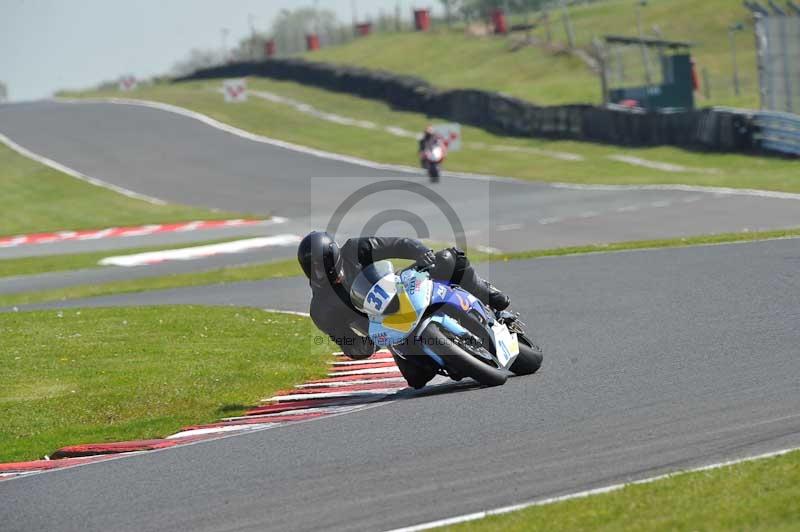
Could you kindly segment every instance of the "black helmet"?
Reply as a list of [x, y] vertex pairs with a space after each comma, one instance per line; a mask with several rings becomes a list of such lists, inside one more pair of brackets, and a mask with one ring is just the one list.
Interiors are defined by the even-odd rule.
[[303, 238], [298, 248], [298, 260], [306, 276], [314, 283], [320, 284], [326, 281], [335, 281], [342, 273], [342, 258], [339, 247], [331, 235], [326, 232], [314, 231]]

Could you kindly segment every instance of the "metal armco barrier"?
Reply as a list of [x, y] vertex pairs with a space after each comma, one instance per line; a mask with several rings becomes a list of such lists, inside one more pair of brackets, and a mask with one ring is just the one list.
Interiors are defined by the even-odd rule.
[[669, 145], [701, 150], [732, 152], [745, 152], [759, 149], [753, 138], [757, 130], [753, 111], [718, 108], [675, 112], [647, 112], [642, 110], [601, 107], [586, 105], [541, 106], [503, 94], [478, 90], [441, 90], [419, 78], [375, 70], [295, 59], [272, 59], [261, 62], [243, 62], [200, 70], [176, 81], [253, 76], [292, 81], [328, 90], [384, 101], [396, 109], [420, 113], [509, 136], [580, 140], [628, 146], [648, 146]]
[[755, 114], [755, 123], [759, 131], [755, 136], [762, 149], [791, 155], [800, 156], [800, 115], [778, 112], [761, 111]]

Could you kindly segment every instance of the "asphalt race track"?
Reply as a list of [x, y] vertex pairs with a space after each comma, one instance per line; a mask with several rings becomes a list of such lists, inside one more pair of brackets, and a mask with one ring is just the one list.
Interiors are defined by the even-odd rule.
[[[323, 158], [241, 138], [181, 115], [145, 107], [105, 103], [34, 102], [0, 107], [0, 131], [25, 148], [84, 173], [137, 192], [175, 202], [255, 214], [275, 214], [289, 218], [292, 223], [273, 230], [283, 232], [291, 226], [298, 235], [311, 228], [325, 227], [336, 207], [356, 189], [379, 180], [398, 178], [425, 183], [427, 178], [398, 171], [389, 171]], [[506, 251], [751, 230], [775, 229], [795, 226], [800, 218], [800, 200], [669, 190], [609, 189], [569, 189], [541, 183], [455, 178], [445, 178], [436, 189], [461, 217], [469, 245], [484, 245]], [[453, 231], [447, 222], [436, 220], [437, 207], [400, 194], [357, 204], [342, 225], [341, 234], [359, 233], [373, 214], [384, 211], [389, 201], [416, 212], [430, 225], [431, 238], [452, 241]]]
[[[519, 261], [493, 265], [491, 274], [500, 286], [514, 286], [514, 304], [536, 333], [547, 353], [541, 373], [492, 389], [454, 387], [450, 393], [415, 396], [359, 412], [170, 450], [0, 482], [0, 521], [7, 530], [308, 530], [312, 529], [361, 530], [388, 529], [652, 475], [671, 470], [800, 445], [800, 361], [797, 356], [800, 343], [800, 239]], [[302, 308], [297, 279], [225, 286], [228, 299], [220, 301], [221, 287], [132, 296], [128, 303], [223, 303]]]
[[[481, 265], [482, 273], [511, 294], [514, 304], [546, 351], [542, 372], [492, 389], [457, 385], [435, 393], [404, 393], [400, 399], [357, 412], [223, 439], [0, 482], [1, 530], [372, 530], [389, 529], [800, 445], [800, 238], [764, 242], [576, 256]], [[92, 176], [163, 199], [238, 211], [286, 216], [291, 222], [268, 230], [275, 234], [324, 227], [333, 209], [359, 185], [398, 177], [424, 183], [421, 177], [333, 161], [239, 138], [178, 115], [132, 106], [43, 102], [0, 107], [0, 131], [25, 147]], [[800, 218], [800, 200], [686, 191], [619, 189], [568, 189], [542, 184], [448, 178], [437, 189], [461, 216], [469, 242], [506, 250], [795, 226]], [[309, 294], [303, 280], [295, 278], [113, 296], [21, 308], [166, 304], [213, 304], [305, 311]], [[28, 289], [59, 286], [92, 273], [78, 272], [12, 280]], [[343, 233], [353, 233], [385, 206], [355, 206]], [[435, 221], [431, 206], [422, 206], [418, 215], [430, 223], [431, 237], [446, 236], [447, 224]], [[190, 267], [209, 268], [209, 261]]]

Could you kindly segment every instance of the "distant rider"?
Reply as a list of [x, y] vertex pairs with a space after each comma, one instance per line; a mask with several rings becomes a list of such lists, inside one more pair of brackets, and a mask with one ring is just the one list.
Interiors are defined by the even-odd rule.
[[425, 155], [425, 150], [429, 148], [435, 141], [442, 138], [441, 136], [436, 133], [431, 125], [428, 125], [425, 129], [422, 136], [419, 141], [418, 154], [422, 168], [427, 169], [427, 161]]
[[340, 248], [330, 234], [316, 231], [307, 235], [301, 242], [298, 249], [298, 260], [312, 288], [312, 299], [310, 305], [310, 315], [316, 326], [338, 344], [346, 355], [354, 359], [369, 358], [375, 351], [375, 344], [367, 337], [368, 317], [352, 305], [349, 294], [352, 285], [362, 268], [377, 261], [391, 259], [406, 259], [415, 261], [415, 266], [428, 268], [432, 278], [458, 284], [487, 305], [497, 310], [504, 310], [510, 305], [509, 298], [476, 274], [465, 254], [457, 248], [449, 248], [435, 253], [418, 240], [400, 237], [365, 237], [348, 239]]

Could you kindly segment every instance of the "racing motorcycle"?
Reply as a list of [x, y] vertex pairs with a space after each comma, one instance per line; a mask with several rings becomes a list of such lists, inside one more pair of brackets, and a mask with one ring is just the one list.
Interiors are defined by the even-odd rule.
[[446, 142], [441, 137], [437, 136], [428, 142], [423, 151], [422, 158], [423, 167], [427, 170], [429, 176], [432, 183], [438, 182], [440, 177], [440, 167], [447, 155], [448, 150]]
[[410, 268], [395, 272], [391, 261], [385, 260], [373, 263], [362, 270], [351, 287], [350, 294], [352, 303], [369, 317], [368, 335], [376, 345], [388, 348], [398, 362], [401, 371], [410, 385], [419, 388], [425, 385], [408, 377], [409, 368], [419, 368], [432, 376], [438, 373], [458, 381], [468, 376], [483, 385], [494, 386], [505, 384], [509, 372], [519, 375], [535, 374], [543, 360], [541, 349], [526, 336], [523, 325], [517, 314], [506, 311], [496, 312], [483, 305], [478, 299], [457, 285], [432, 279], [425, 269]]

